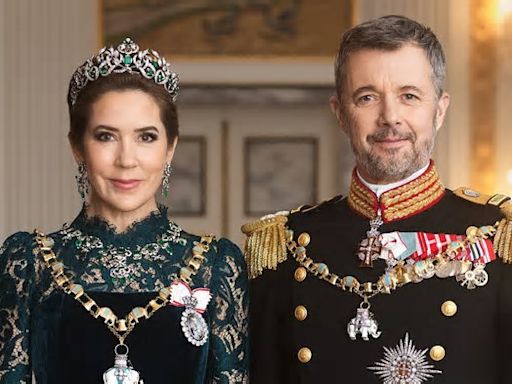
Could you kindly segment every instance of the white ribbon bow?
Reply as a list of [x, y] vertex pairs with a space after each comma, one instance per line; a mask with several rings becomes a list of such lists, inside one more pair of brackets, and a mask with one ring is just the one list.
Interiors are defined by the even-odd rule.
[[182, 281], [178, 281], [171, 284], [171, 295], [169, 301], [172, 306], [192, 308], [197, 312], [201, 314], [205, 311], [209, 302], [211, 298], [211, 294], [209, 288], [198, 288], [191, 290], [189, 286]]

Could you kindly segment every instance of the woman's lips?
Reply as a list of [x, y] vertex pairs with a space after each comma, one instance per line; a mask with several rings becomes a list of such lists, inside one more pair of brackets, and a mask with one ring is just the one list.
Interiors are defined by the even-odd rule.
[[135, 188], [140, 184], [141, 180], [132, 179], [128, 180], [118, 179], [111, 179], [112, 184], [117, 188], [123, 190], [130, 190]]

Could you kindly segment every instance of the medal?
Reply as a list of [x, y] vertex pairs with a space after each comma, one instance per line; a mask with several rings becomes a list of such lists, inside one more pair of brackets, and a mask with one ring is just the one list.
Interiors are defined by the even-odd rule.
[[358, 257], [361, 261], [360, 267], [366, 267], [373, 268], [373, 261], [380, 257], [381, 250], [381, 246], [380, 233], [378, 229], [383, 223], [382, 217], [378, 214], [375, 218], [370, 221], [370, 229], [367, 233], [367, 238], [363, 239], [359, 244]]
[[428, 349], [422, 350], [418, 350], [410, 339], [406, 332], [405, 338], [399, 341], [399, 344], [393, 348], [384, 347], [384, 357], [373, 366], [367, 368], [377, 374], [384, 384], [400, 384], [404, 383], [419, 384], [425, 382], [434, 377], [435, 374], [441, 374], [442, 371], [435, 369], [434, 365], [429, 364], [425, 356]]
[[[378, 294], [389, 293], [412, 282], [417, 283], [435, 276], [442, 278], [455, 277], [467, 290], [486, 285], [489, 277], [485, 269], [486, 264], [497, 258], [492, 247], [492, 241], [486, 237], [493, 232], [487, 226], [471, 231], [471, 236], [422, 233], [395, 232], [387, 234], [379, 234], [378, 227], [382, 224], [382, 220], [378, 215], [371, 223], [371, 229], [367, 232], [368, 238], [362, 241], [369, 247], [360, 247], [358, 255], [363, 262], [362, 266], [370, 266], [373, 259], [373, 246], [381, 245], [383, 257], [389, 264], [385, 272], [375, 281], [360, 282], [353, 276], [342, 276], [332, 272], [325, 263], [318, 263], [308, 256], [306, 248], [311, 237], [305, 232], [300, 234], [296, 243], [292, 235], [287, 244], [288, 250], [299, 265], [313, 275], [344, 291], [357, 295], [363, 299], [353, 318], [347, 323], [347, 332], [350, 339], [357, 340], [357, 334], [365, 341], [369, 341], [369, 335], [376, 339], [382, 334], [371, 310], [369, 300]], [[438, 254], [431, 254], [425, 245], [429, 239], [436, 242], [430, 243], [430, 250], [436, 250]], [[384, 381], [385, 384], [396, 383], [393, 381]], [[401, 380], [402, 376], [392, 376]], [[409, 381], [413, 383], [421, 382]]]
[[481, 287], [486, 285], [488, 281], [488, 275], [485, 269], [485, 264], [478, 263], [474, 267], [474, 269], [470, 270], [461, 275], [458, 275], [456, 278], [457, 281], [461, 282], [461, 286], [465, 286], [468, 289], [474, 289], [477, 287]]
[[211, 294], [208, 288], [199, 288], [192, 290], [185, 282], [179, 281], [171, 284], [171, 295], [169, 301], [170, 306], [185, 307], [181, 317], [181, 322], [182, 330], [185, 336], [190, 343], [196, 346], [201, 346], [206, 343], [208, 336], [208, 326], [202, 315], [204, 313], [211, 298]]
[[66, 274], [64, 264], [58, 260], [52, 249], [54, 240], [36, 231], [36, 242], [38, 247], [35, 251], [44, 261], [51, 273], [55, 284], [76, 300], [95, 318], [102, 318], [107, 327], [119, 341], [114, 350], [115, 354], [114, 365], [103, 374], [103, 384], [143, 384], [138, 371], [134, 370], [128, 359], [128, 348], [124, 342], [126, 338], [142, 319], [148, 319], [157, 311], [168, 303], [173, 305], [186, 307], [181, 320], [182, 329], [189, 342], [199, 346], [204, 344], [208, 337], [208, 327], [201, 315], [205, 310], [211, 298], [210, 290], [203, 288], [199, 288], [192, 291], [184, 281], [190, 281], [206, 259], [204, 253], [209, 251], [209, 244], [214, 240], [213, 236], [205, 236], [193, 246], [192, 255], [185, 267], [180, 269], [180, 281], [175, 281], [168, 287], [161, 288], [155, 298], [149, 301], [145, 307], [134, 307], [126, 317], [120, 318], [108, 307], [101, 307], [89, 296], [82, 285], [74, 283]]
[[378, 329], [378, 324], [374, 317], [373, 313], [369, 311], [370, 305], [366, 297], [358, 309], [355, 317], [351, 319], [347, 326], [347, 332], [351, 340], [356, 340], [359, 333], [364, 341], [369, 341], [369, 334], [374, 338], [380, 337], [381, 333]]
[[181, 319], [181, 324], [183, 332], [188, 341], [193, 345], [200, 346], [206, 343], [208, 336], [208, 328], [206, 323], [203, 317], [199, 314], [192, 308], [187, 308], [183, 313]]
[[[143, 380], [140, 380], [140, 376], [139, 372], [133, 369], [129, 360], [128, 359], [128, 354], [129, 348], [124, 344], [117, 344], [114, 350], [115, 354], [114, 366], [106, 371], [103, 375], [103, 380], [104, 384], [143, 384]], [[119, 352], [121, 348], [125, 348], [124, 353]]]

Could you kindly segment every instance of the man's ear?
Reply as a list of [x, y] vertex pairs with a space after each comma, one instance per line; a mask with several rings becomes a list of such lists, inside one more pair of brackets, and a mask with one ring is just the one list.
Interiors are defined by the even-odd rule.
[[330, 107], [332, 112], [335, 116], [339, 127], [346, 133], [347, 133], [347, 128], [345, 123], [344, 122], [345, 120], [343, 114], [343, 109], [341, 105], [340, 99], [336, 96], [338, 95], [334, 95], [329, 98]]
[[436, 114], [436, 118], [435, 122], [436, 124], [436, 131], [440, 129], [443, 125], [450, 102], [450, 96], [447, 92], [443, 92], [437, 103]]

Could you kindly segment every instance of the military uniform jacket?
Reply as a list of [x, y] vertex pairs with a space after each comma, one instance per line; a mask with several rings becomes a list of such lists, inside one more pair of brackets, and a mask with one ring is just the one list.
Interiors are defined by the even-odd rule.
[[[347, 333], [347, 325], [362, 301], [360, 297], [331, 284], [310, 273], [304, 278], [300, 265], [288, 254], [286, 260], [278, 264], [277, 270], [266, 270], [251, 282], [251, 383], [402, 383], [392, 380], [392, 375], [380, 376], [368, 368], [380, 364], [389, 367], [392, 355], [406, 336], [415, 349], [423, 353], [424, 370], [432, 369], [443, 373], [432, 373], [411, 383], [454, 384], [497, 384], [512, 383], [512, 370], [510, 366], [510, 352], [512, 348], [512, 268], [499, 259], [487, 264], [488, 284], [469, 290], [454, 278], [432, 278], [400, 287], [388, 294], [378, 294], [369, 301], [382, 334], [377, 338], [351, 340]], [[369, 229], [369, 219], [361, 214], [366, 209], [350, 204], [350, 198], [337, 197], [316, 207], [301, 210], [289, 215], [287, 225], [296, 240], [301, 233], [307, 232], [311, 239], [307, 249], [308, 258], [327, 264], [330, 271], [340, 276], [355, 276], [360, 282], [377, 281], [387, 267], [382, 260], [377, 260], [372, 268], [361, 268], [357, 256], [358, 244]], [[477, 204], [459, 196], [448, 190], [440, 188], [432, 200], [407, 213], [407, 218], [386, 220], [380, 228], [381, 233], [394, 231], [463, 234], [469, 226], [491, 225], [503, 218], [503, 213], [497, 206]], [[451, 306], [451, 313], [443, 314], [442, 306], [447, 300], [456, 304], [456, 313]], [[429, 354], [436, 347], [438, 361], [433, 361]]]

